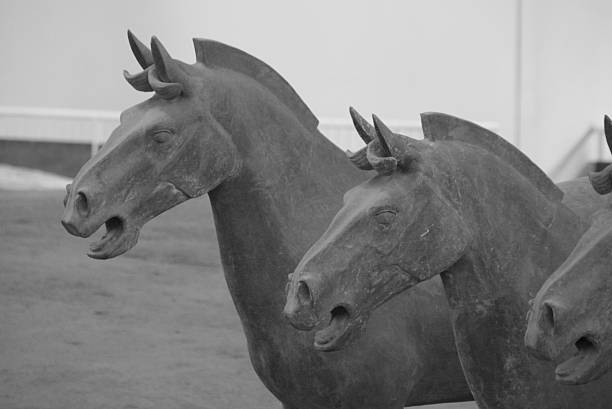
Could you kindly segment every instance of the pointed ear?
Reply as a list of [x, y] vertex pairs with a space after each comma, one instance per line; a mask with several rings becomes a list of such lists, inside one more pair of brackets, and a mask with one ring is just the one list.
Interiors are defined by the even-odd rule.
[[130, 47], [135, 57], [142, 68], [145, 69], [154, 64], [153, 56], [151, 50], [136, 37], [131, 30], [128, 30], [128, 39]]
[[589, 179], [594, 190], [601, 195], [607, 194], [612, 192], [612, 165], [610, 165], [598, 172], [589, 172]]
[[[598, 193], [602, 195], [612, 192], [612, 164], [600, 171], [589, 173], [589, 179], [594, 190]], [[604, 115], [604, 132], [607, 144], [612, 153], [612, 121], [608, 115]]]
[[373, 115], [374, 126], [376, 131], [376, 139], [368, 146], [368, 160], [379, 173], [389, 173], [393, 171], [398, 167], [405, 169], [409, 168], [416, 162], [420, 161], [422, 156], [420, 148], [421, 142], [412, 138], [392, 132], [383, 121], [375, 115]]
[[172, 59], [167, 51], [160, 41], [154, 36], [151, 41], [151, 47], [155, 65], [148, 73], [148, 81], [152, 89], [163, 98], [168, 99], [172, 99], [180, 95], [184, 92], [185, 85], [187, 82], [185, 75], [179, 68], [176, 61]]
[[140, 65], [144, 70], [136, 74], [131, 74], [125, 70], [123, 72], [124, 77], [129, 84], [138, 91], [143, 91], [145, 92], [153, 90], [148, 81], [148, 71], [152, 68], [154, 61], [151, 50], [144, 45], [133, 33], [131, 30], [128, 30], [128, 39], [130, 47], [135, 57]]
[[178, 82], [163, 82], [158, 79], [158, 73], [155, 67], [152, 69], [147, 71], [148, 73], [148, 82], [153, 90], [160, 96], [165, 99], [172, 99], [177, 97], [182, 94], [183, 90], [183, 85]]
[[390, 148], [388, 141], [391, 142], [393, 141], [394, 135], [392, 131], [373, 113], [373, 119], [377, 137], [380, 143], [382, 149], [383, 155], [389, 157], [394, 156]]
[[607, 144], [611, 153], [612, 153], [612, 121], [608, 115], [604, 115], [604, 132]]
[[152, 66], [136, 74], [131, 74], [125, 70], [123, 72], [124, 77], [129, 84], [135, 89], [139, 91], [147, 92], [149, 91], [153, 91], [153, 89], [149, 83], [148, 78], [148, 74], [150, 70], [154, 67]]
[[362, 117], [353, 107], [349, 107], [349, 111], [352, 121], [357, 132], [364, 142], [367, 144], [373, 140], [376, 136], [375, 130], [373, 126]]
[[389, 174], [396, 170], [398, 163], [398, 159], [393, 156], [386, 140], [391, 140], [392, 133], [376, 115], [373, 115], [374, 126], [376, 131], [376, 139], [369, 144], [367, 150], [367, 159], [371, 166], [380, 174]]
[[177, 64], [172, 58], [161, 42], [157, 37], [153, 36], [151, 42], [151, 49], [158, 77], [161, 81], [169, 83], [176, 82], [182, 83], [184, 78], [182, 72], [178, 69]]

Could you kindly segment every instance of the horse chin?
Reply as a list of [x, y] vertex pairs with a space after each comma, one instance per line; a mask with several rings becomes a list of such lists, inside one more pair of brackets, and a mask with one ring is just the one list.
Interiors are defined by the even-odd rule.
[[131, 225], [123, 218], [116, 216], [109, 219], [104, 223], [106, 232], [101, 239], [91, 244], [87, 255], [92, 258], [97, 259], [106, 259], [113, 258], [126, 252], [132, 248], [137, 243], [141, 226], [135, 225]]
[[587, 383], [597, 379], [606, 372], [602, 365], [602, 350], [599, 344], [590, 336], [582, 336], [574, 345], [574, 355], [557, 365], [555, 372], [557, 382], [569, 385], [579, 385]]
[[315, 333], [314, 342], [314, 348], [319, 351], [328, 352], [339, 350], [345, 348], [350, 342], [356, 338], [356, 333], [361, 330], [365, 321], [359, 316], [352, 316], [349, 311], [345, 306], [340, 305], [332, 309], [330, 320], [327, 326]]

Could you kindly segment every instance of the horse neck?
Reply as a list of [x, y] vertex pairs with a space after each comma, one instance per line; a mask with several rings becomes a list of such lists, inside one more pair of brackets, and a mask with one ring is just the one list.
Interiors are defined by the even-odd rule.
[[456, 186], [457, 191], [461, 191], [460, 212], [473, 235], [473, 239], [467, 252], [458, 263], [442, 275], [451, 306], [468, 305], [472, 302], [481, 303], [507, 297], [517, 303], [525, 303], [532, 298], [544, 280], [564, 261], [586, 228], [578, 216], [559, 201], [547, 197], [533, 184], [509, 165], [490, 158], [472, 160], [470, 164], [459, 165], [458, 168], [467, 170], [466, 175], [454, 179], [465, 186]]
[[258, 98], [249, 111], [233, 112], [231, 121], [226, 121], [226, 129], [232, 136], [242, 162], [241, 169], [238, 175], [223, 183], [209, 194], [213, 210], [222, 260], [227, 281], [237, 306], [257, 304], [277, 310], [282, 305], [287, 278], [309, 246], [320, 236], [333, 216], [340, 208], [344, 192], [368, 176], [356, 169], [346, 158], [345, 154], [315, 130], [310, 132], [283, 106], [272, 103], [266, 104], [266, 98]]

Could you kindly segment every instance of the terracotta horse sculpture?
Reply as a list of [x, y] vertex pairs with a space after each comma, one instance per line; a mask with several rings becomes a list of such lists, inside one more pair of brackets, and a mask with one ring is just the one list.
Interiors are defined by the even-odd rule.
[[[501, 409], [534, 408], [609, 408], [612, 397], [612, 379], [608, 378], [586, 386], [567, 388], [554, 381], [549, 363], [537, 360], [528, 354], [523, 342], [528, 302], [551, 272], [563, 262], [587, 227], [586, 219], [595, 209], [589, 201], [580, 207], [577, 200], [570, 200], [578, 214], [562, 201], [563, 191], [523, 154], [496, 134], [469, 122], [444, 114], [432, 113], [421, 116], [425, 140], [414, 140], [392, 133], [378, 118], [374, 117], [376, 132], [366, 150], [352, 157], [359, 169], [375, 169], [378, 175], [346, 192], [343, 206], [319, 240], [309, 249], [292, 276], [285, 314], [303, 328], [322, 326], [315, 337], [319, 344], [333, 344], [337, 348], [347, 345], [360, 334], [364, 324], [377, 307], [421, 282], [440, 275], [449, 301], [456, 344], [464, 372], [479, 407]], [[584, 189], [584, 179], [566, 187], [574, 193]], [[296, 304], [302, 314], [292, 314]]]
[[87, 238], [104, 224], [108, 233], [99, 241], [91, 245], [89, 256], [100, 259], [116, 257], [136, 244], [141, 225], [181, 202], [208, 193], [212, 206], [224, 272], [245, 333], [253, 367], [267, 388], [289, 409], [338, 408], [392, 408], [432, 402], [471, 400], [471, 395], [461, 371], [452, 336], [447, 305], [440, 282], [429, 282], [391, 303], [371, 318], [372, 331], [347, 350], [327, 355], [311, 349], [313, 334], [296, 331], [282, 318], [287, 274], [293, 271], [305, 251], [323, 231], [341, 204], [343, 192], [368, 177], [351, 165], [344, 153], [318, 132], [316, 118], [284, 79], [261, 61], [237, 49], [213, 41], [194, 39], [197, 61], [192, 65], [173, 59], [154, 36], [150, 49], [129, 33], [130, 45], [143, 71], [133, 75], [125, 73], [126, 80], [138, 91], [154, 91], [153, 97], [122, 112], [120, 124], [100, 151], [79, 171], [68, 191], [62, 223], [70, 233]]
[[[555, 370], [556, 380], [566, 384], [580, 384], [587, 383], [599, 378], [612, 367], [612, 275], [610, 269], [612, 262], [612, 207], [607, 207], [596, 213], [590, 228], [582, 237], [572, 252], [564, 262], [546, 281], [535, 297], [525, 336], [525, 344], [538, 356], [559, 363]], [[606, 194], [612, 192], [612, 165], [600, 172], [591, 174], [592, 185], [599, 194]], [[612, 121], [606, 116], [604, 122], [604, 128], [608, 145], [612, 152]]]

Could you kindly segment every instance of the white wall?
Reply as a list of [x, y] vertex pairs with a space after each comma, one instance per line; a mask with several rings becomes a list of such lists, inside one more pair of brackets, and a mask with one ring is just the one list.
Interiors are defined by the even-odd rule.
[[[347, 106], [352, 105], [366, 115], [373, 111], [387, 119], [417, 120], [419, 112], [433, 110], [451, 113], [473, 120], [498, 122], [501, 135], [516, 143], [547, 171], [559, 166], [559, 162], [589, 125], [601, 123], [602, 113], [612, 113], [607, 92], [612, 89], [612, 40], [607, 21], [612, 12], [610, 0], [523, 0], [523, 44], [522, 123], [520, 140], [514, 139], [516, 39], [516, 0], [443, 0], [375, 1], [356, 0], [292, 2], [277, 0], [253, 1], [219, 0], [148, 1], [2, 0], [0, 7], [0, 105], [11, 105], [121, 110], [147, 97], [133, 90], [122, 80], [121, 69], [138, 70], [128, 46], [125, 31], [130, 28], [145, 41], [155, 33], [175, 57], [193, 62], [192, 37], [208, 37], [242, 48], [275, 67], [296, 89], [319, 117], [347, 117]], [[567, 166], [567, 176], [572, 176], [575, 167]]]
[[[578, 167], [583, 166], [596, 142], [592, 141], [587, 150], [579, 149], [574, 152], [571, 162], [563, 163], [564, 159], [584, 132], [592, 125], [601, 126], [604, 112], [612, 116], [612, 30], [610, 23], [612, 4], [609, 0], [548, 0], [528, 1], [524, 0], [524, 84], [523, 123], [521, 148], [531, 156], [534, 161], [547, 170], [559, 169], [558, 174], [551, 175], [557, 179], [573, 178]], [[611, 156], [606, 151], [606, 159]]]
[[0, 4], [0, 52], [3, 62], [0, 66], [0, 105], [15, 105], [120, 110], [146, 97], [130, 88], [122, 79], [121, 69], [137, 70], [137, 65], [130, 53], [125, 32], [129, 27], [146, 42], [154, 33], [162, 40], [173, 56], [188, 61], [194, 61], [191, 37], [208, 37], [242, 48], [272, 65], [294, 86], [319, 117], [347, 117], [347, 107], [352, 104], [364, 114], [375, 112], [385, 118], [416, 120], [419, 112], [430, 110], [445, 111], [477, 121], [496, 121], [504, 135], [512, 135], [513, 54], [514, 0], [497, 1], [483, 0], [461, 1], [428, 0], [396, 1], [333, 1], [315, 0], [306, 2], [213, 0], [207, 1], [101, 1], [89, 2], [73, 0], [52, 1], [3, 0]]

